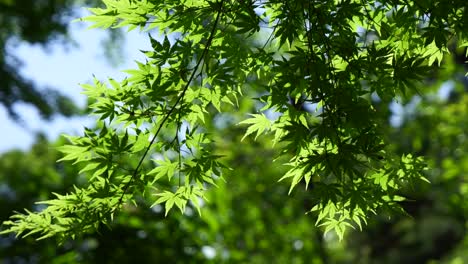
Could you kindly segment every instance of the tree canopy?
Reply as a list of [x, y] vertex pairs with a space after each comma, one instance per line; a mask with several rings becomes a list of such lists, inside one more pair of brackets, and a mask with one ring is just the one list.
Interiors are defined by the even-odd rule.
[[[259, 170], [251, 160], [232, 161], [239, 145], [269, 144], [268, 153], [262, 151], [252, 156], [284, 171], [277, 185], [288, 185], [288, 192], [278, 192], [277, 200], [284, 201], [297, 199], [304, 204], [304, 212], [310, 212], [310, 223], [323, 226], [325, 233], [332, 230], [342, 239], [346, 230], [352, 227], [361, 229], [374, 215], [395, 217], [404, 212], [406, 200], [436, 179], [432, 161], [424, 159], [418, 149], [400, 147], [395, 143], [403, 139], [390, 133], [388, 105], [394, 101], [407, 102], [437, 92], [437, 85], [421, 85], [443, 71], [444, 56], [467, 46], [468, 11], [464, 1], [365, 1], [228, 1], [157, 1], [105, 0], [103, 8], [91, 8], [92, 15], [82, 19], [92, 22], [94, 27], [139, 29], [147, 32], [153, 50], [143, 51], [147, 61], [137, 63], [137, 68], [125, 71], [129, 76], [123, 80], [108, 79], [103, 81], [96, 78], [93, 84], [83, 84], [84, 92], [91, 100], [90, 108], [97, 121], [95, 127], [85, 128], [82, 136], [67, 136], [69, 143], [58, 148], [64, 155], [60, 161], [77, 163], [88, 182], [40, 203], [44, 209], [16, 214], [3, 224], [7, 227], [3, 232], [26, 236], [35, 234], [40, 239], [54, 236], [62, 240], [76, 237], [110, 223], [120, 214], [136, 205], [164, 208], [164, 215], [173, 214], [170, 209], [177, 208], [183, 212], [194, 211], [202, 215], [210, 202], [222, 207], [229, 207], [229, 197], [209, 194], [210, 189], [234, 188], [232, 180], [244, 177], [244, 172], [236, 168], [239, 162], [250, 164], [260, 182], [270, 177], [266, 170]], [[229, 131], [244, 129], [243, 137], [230, 136]], [[244, 208], [246, 217], [259, 208]], [[419, 143], [423, 149], [426, 137], [421, 137]]]

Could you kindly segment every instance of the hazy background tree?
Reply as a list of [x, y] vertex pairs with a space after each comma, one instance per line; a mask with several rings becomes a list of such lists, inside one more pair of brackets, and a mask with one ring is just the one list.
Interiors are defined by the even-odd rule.
[[[80, 111], [72, 100], [61, 92], [59, 87], [40, 87], [28, 76], [23, 76], [20, 71], [24, 62], [15, 55], [15, 49], [19, 44], [24, 43], [41, 46], [47, 50], [51, 44], [60, 44], [72, 49], [76, 44], [70, 34], [71, 21], [83, 14], [83, 6], [96, 6], [102, 3], [96, 0], [28, 0], [22, 1], [0, 0], [0, 21], [2, 28], [0, 35], [0, 103], [7, 111], [10, 117], [19, 122], [20, 117], [14, 106], [20, 103], [25, 104], [36, 109], [42, 118], [49, 120], [56, 114], [66, 116], [76, 115]], [[115, 41], [122, 41], [122, 34], [118, 31], [109, 31], [108, 40], [104, 42], [108, 59], [119, 60], [115, 55], [116, 50], [121, 51], [118, 45], [111, 45]]]

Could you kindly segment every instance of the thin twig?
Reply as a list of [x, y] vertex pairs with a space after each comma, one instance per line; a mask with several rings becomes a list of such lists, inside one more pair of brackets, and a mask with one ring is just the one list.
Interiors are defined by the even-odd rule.
[[208, 50], [214, 37], [217, 26], [222, 12], [222, 8], [225, 0], [221, 0], [220, 4], [220, 8], [218, 12], [212, 29], [202, 54], [198, 60], [196, 65], [194, 68], [190, 77], [177, 100], [163, 119], [160, 124], [157, 130], [139, 161], [139, 162], [134, 171], [130, 179], [123, 188], [123, 192], [117, 203], [113, 212], [122, 204], [123, 198], [127, 191], [130, 185], [138, 173], [142, 164], [160, 132], [165, 123], [185, 96], [186, 91], [188, 90], [189, 86], [195, 75], [200, 64]]

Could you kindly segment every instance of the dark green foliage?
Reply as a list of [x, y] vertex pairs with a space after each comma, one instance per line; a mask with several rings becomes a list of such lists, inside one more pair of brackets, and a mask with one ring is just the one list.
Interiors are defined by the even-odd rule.
[[437, 71], [437, 79], [424, 82], [428, 90], [437, 88], [447, 80], [455, 80], [453, 89], [450, 96], [446, 99], [442, 99], [430, 93], [422, 95], [418, 104], [410, 103], [404, 104], [406, 111], [403, 121], [400, 127], [389, 128], [389, 136], [398, 143], [393, 146], [394, 151], [401, 153], [410, 151], [426, 156], [429, 166], [428, 177], [431, 181], [431, 185], [409, 187], [402, 191], [409, 199], [401, 203], [403, 207], [412, 217], [404, 217], [382, 218], [369, 225], [364, 233], [355, 233], [349, 237], [349, 249], [355, 253], [353, 258], [342, 263], [353, 263], [357, 261], [361, 263], [431, 263], [430, 261], [441, 260], [433, 263], [452, 263], [458, 261], [462, 264], [468, 260], [466, 253], [467, 237], [466, 239], [468, 212], [466, 203], [468, 191], [466, 176], [468, 171], [467, 142], [466, 138], [467, 124], [466, 119], [468, 108], [466, 92], [468, 89], [465, 82], [458, 81], [460, 77], [460, 71], [464, 72], [466, 64], [465, 49], [461, 55], [457, 50], [454, 55], [445, 57], [443, 64], [443, 68]]

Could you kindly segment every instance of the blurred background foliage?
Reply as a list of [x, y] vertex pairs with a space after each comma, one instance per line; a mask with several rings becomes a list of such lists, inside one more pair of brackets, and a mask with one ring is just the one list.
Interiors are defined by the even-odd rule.
[[[94, 0], [24, 0], [20, 1], [8, 0], [0, 0], [0, 24], [1, 28], [0, 35], [0, 105], [7, 110], [9, 117], [17, 121], [22, 120], [14, 105], [24, 104], [35, 108], [43, 119], [50, 120], [55, 115], [60, 115], [68, 117], [75, 115], [81, 112], [72, 99], [60, 92], [58, 87], [43, 87], [38, 85], [30, 78], [21, 74], [19, 70], [23, 65], [23, 61], [14, 54], [15, 48], [21, 43], [41, 46], [46, 49], [52, 44], [60, 43], [68, 47], [77, 46], [70, 34], [71, 20], [78, 18], [83, 11], [83, 6], [98, 6], [102, 1]], [[121, 46], [113, 44], [122, 39], [121, 31], [116, 30], [108, 33], [108, 37], [103, 42], [108, 60], [114, 65], [122, 59], [116, 54], [121, 54]]]
[[[204, 204], [201, 217], [193, 210], [189, 210], [183, 215], [175, 211], [165, 218], [162, 207], [155, 206], [152, 210], [142, 197], [140, 206], [128, 206], [118, 214], [111, 226], [103, 226], [98, 233], [88, 234], [59, 246], [52, 240], [35, 241], [29, 238], [18, 240], [11, 236], [0, 236], [0, 259], [5, 263], [294, 263], [468, 263], [468, 237], [467, 233], [468, 199], [468, 79], [464, 76], [467, 70], [465, 51], [457, 49], [451, 57], [446, 57], [440, 70], [434, 72], [433, 77], [420, 83], [428, 93], [415, 96], [410, 100], [400, 100], [398, 112], [389, 104], [376, 100], [376, 107], [381, 111], [387, 111], [388, 124], [385, 130], [397, 153], [413, 152], [426, 157], [431, 169], [427, 173], [432, 185], [409, 186], [403, 195], [409, 198], [403, 205], [409, 215], [387, 217], [383, 215], [373, 219], [364, 229], [347, 233], [344, 241], [340, 242], [333, 234], [324, 235], [322, 230], [314, 226], [314, 217], [304, 214], [310, 207], [310, 193], [300, 188], [287, 198], [289, 184], [277, 181], [284, 173], [285, 168], [266, 162], [275, 158], [276, 152], [266, 138], [255, 141], [245, 139], [243, 144], [238, 144], [245, 130], [235, 125], [243, 118], [233, 114], [219, 114], [209, 124], [219, 137], [216, 152], [225, 156], [225, 162], [235, 169], [228, 178], [229, 186], [222, 183], [208, 193], [209, 203]], [[68, 41], [67, 25], [76, 5], [84, 1], [20, 1], [0, 0], [0, 81], [0, 102], [14, 118], [19, 118], [12, 105], [21, 102], [31, 104], [46, 118], [52, 118], [54, 114], [70, 115], [78, 112], [72, 101], [58, 92], [39, 88], [27, 77], [16, 74], [21, 64], [7, 48], [12, 42], [23, 41], [45, 45], [57, 40]], [[10, 151], [0, 156], [0, 220], [4, 222], [13, 212], [27, 208], [42, 209], [33, 202], [52, 198], [51, 192], [64, 193], [86, 180], [78, 175], [79, 168], [66, 163], [57, 163], [60, 154], [55, 150], [63, 141], [48, 142], [44, 136], [38, 134], [36, 142], [29, 151]], [[256, 96], [254, 83], [250, 93], [240, 102], [243, 112], [257, 107], [250, 98]], [[118, 40], [119, 36], [113, 33], [109, 39]]]

